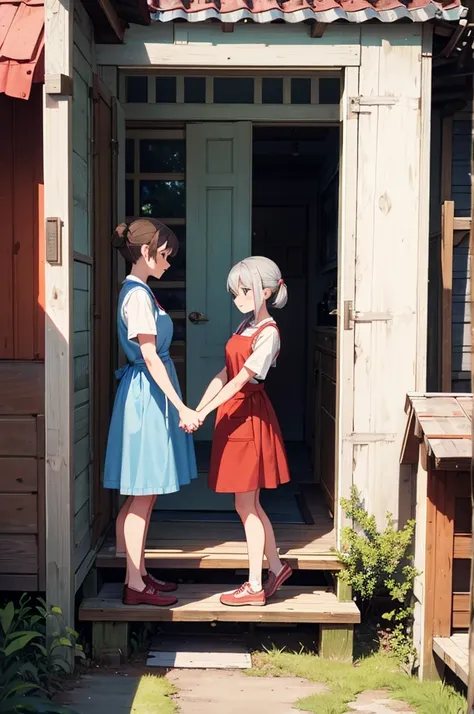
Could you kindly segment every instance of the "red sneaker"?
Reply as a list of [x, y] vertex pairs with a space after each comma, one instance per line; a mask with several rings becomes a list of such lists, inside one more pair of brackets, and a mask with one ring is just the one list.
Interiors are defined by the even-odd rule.
[[157, 591], [162, 592], [172, 592], [178, 590], [178, 585], [174, 583], [165, 582], [156, 578], [148, 572], [143, 578], [144, 584], [153, 586]]
[[266, 597], [263, 589], [258, 592], [254, 592], [251, 588], [250, 584], [247, 582], [236, 590], [223, 593], [220, 598], [221, 603], [228, 606], [242, 606], [249, 605], [264, 606], [266, 603]]
[[270, 569], [268, 572], [268, 578], [264, 584], [264, 590], [266, 598], [272, 597], [278, 589], [284, 582], [290, 578], [292, 574], [292, 570], [288, 564], [289, 563], [284, 562], [281, 569], [276, 576]]
[[173, 605], [177, 602], [177, 598], [170, 596], [166, 596], [159, 592], [154, 586], [146, 584], [146, 585], [143, 591], [137, 591], [125, 586], [124, 590], [123, 601], [124, 605], [140, 605], [142, 604], [166, 607]]

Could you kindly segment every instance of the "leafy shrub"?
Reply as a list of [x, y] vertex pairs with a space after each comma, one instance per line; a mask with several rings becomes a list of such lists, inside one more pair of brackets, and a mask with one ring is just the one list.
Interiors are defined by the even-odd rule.
[[341, 504], [348, 518], [352, 520], [352, 527], [347, 527], [342, 530], [342, 549], [338, 554], [345, 567], [339, 574], [341, 580], [352, 586], [353, 590], [359, 601], [363, 619], [371, 618], [375, 598], [388, 597], [394, 608], [383, 613], [382, 617], [391, 623], [391, 627], [380, 632], [382, 649], [390, 651], [397, 655], [400, 660], [413, 666], [415, 653], [412, 641], [413, 599], [413, 580], [419, 574], [412, 562], [412, 557], [409, 552], [414, 533], [415, 521], [409, 520], [401, 530], [396, 529], [392, 515], [387, 512], [385, 528], [379, 531], [374, 515], [369, 515], [362, 504], [360, 493], [354, 485], [351, 490], [351, 499], [341, 499]]
[[64, 626], [61, 609], [55, 607], [49, 608], [41, 598], [35, 605], [27, 595], [22, 595], [17, 606], [11, 600], [0, 610], [0, 714], [8, 714], [28, 712], [41, 712], [55, 714], [70, 714], [71, 710], [53, 703], [49, 698], [59, 688], [60, 676], [69, 671], [69, 663], [63, 654], [66, 647], [74, 657], [83, 657], [82, 648], [77, 643], [78, 633]]

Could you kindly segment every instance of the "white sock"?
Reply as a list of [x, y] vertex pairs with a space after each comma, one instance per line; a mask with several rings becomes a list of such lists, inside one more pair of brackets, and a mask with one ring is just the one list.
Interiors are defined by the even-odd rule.
[[261, 581], [257, 580], [251, 580], [250, 582], [249, 580], [250, 587], [253, 592], [256, 593], [260, 592], [262, 590], [262, 586]]

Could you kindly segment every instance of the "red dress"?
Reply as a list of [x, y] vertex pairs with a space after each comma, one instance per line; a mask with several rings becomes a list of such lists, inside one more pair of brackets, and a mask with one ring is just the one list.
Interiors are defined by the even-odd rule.
[[[274, 488], [289, 481], [290, 476], [281, 432], [275, 412], [265, 391], [263, 382], [257, 384], [249, 382], [233, 397], [218, 408], [214, 433], [209, 478], [209, 487], [216, 492], [229, 493], [240, 493], [254, 491], [260, 488]], [[228, 381], [232, 380], [241, 370], [252, 353], [252, 345], [263, 329], [278, 329], [275, 324], [263, 324], [251, 337], [235, 333], [226, 344], [225, 356]]]

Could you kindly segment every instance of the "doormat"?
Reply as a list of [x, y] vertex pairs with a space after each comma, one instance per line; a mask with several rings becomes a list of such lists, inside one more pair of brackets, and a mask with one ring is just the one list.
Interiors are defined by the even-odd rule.
[[[261, 502], [263, 507], [273, 524], [303, 524], [312, 525], [314, 521], [304, 499], [300, 493], [295, 493], [290, 483], [291, 492], [289, 494], [284, 485], [275, 491], [263, 491], [261, 495]], [[153, 522], [196, 522], [229, 523], [233, 522], [240, 523], [240, 518], [234, 510], [186, 510], [182, 509], [170, 510], [157, 510], [153, 511], [152, 518]]]
[[241, 639], [210, 636], [206, 637], [201, 635], [195, 637], [189, 636], [165, 636], [158, 637], [151, 645], [146, 666], [151, 667], [174, 668], [211, 669], [251, 669], [251, 655]]

